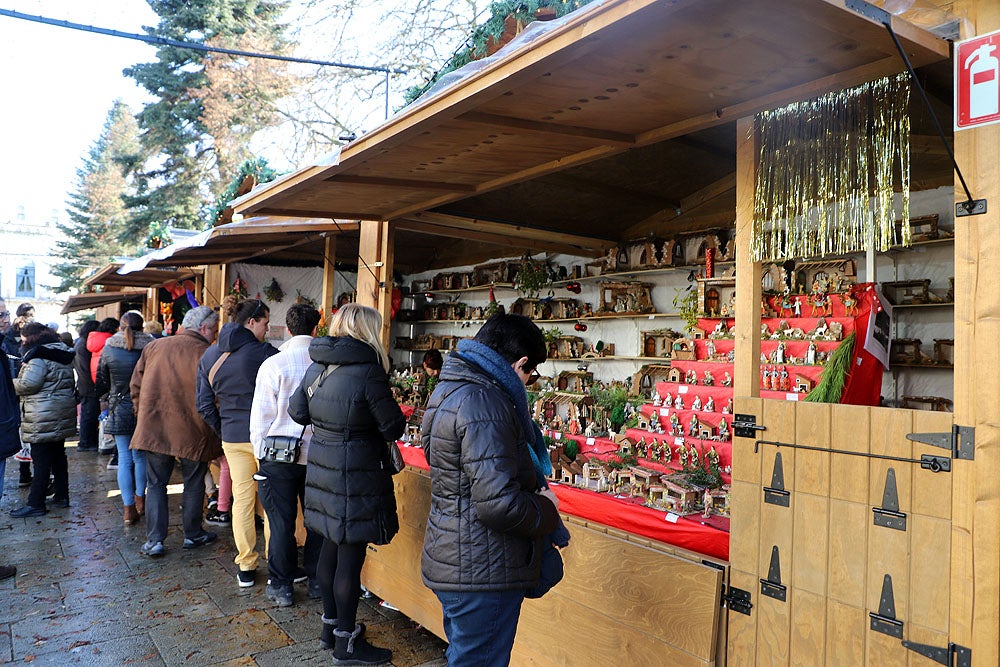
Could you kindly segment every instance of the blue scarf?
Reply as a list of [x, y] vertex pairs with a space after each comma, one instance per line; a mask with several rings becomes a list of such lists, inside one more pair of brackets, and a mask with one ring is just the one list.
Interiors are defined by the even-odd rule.
[[546, 478], [553, 472], [548, 452], [541, 432], [531, 417], [527, 401], [527, 396], [524, 384], [507, 361], [493, 349], [474, 340], [464, 339], [459, 341], [457, 349], [459, 356], [477, 365], [498, 381], [514, 405], [522, 426], [540, 487], [547, 488]]

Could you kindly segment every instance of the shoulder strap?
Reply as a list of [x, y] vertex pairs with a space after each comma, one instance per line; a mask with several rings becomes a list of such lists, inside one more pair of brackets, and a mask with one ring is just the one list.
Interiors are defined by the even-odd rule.
[[210, 387], [213, 385], [214, 378], [221, 367], [230, 355], [232, 353], [227, 351], [228, 352], [223, 352], [211, 368], [208, 373], [207, 379]]
[[337, 364], [331, 364], [325, 367], [325, 368], [306, 390], [307, 398], [311, 399], [314, 394], [321, 386], [327, 377], [341, 365]]

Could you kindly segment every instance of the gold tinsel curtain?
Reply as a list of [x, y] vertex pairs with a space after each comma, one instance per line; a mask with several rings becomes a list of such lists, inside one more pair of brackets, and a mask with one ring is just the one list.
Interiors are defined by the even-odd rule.
[[755, 262], [850, 253], [873, 248], [882, 252], [894, 245], [910, 245], [910, 228], [906, 223], [897, 228], [893, 202], [895, 165], [902, 194], [901, 220], [909, 220], [909, 119], [907, 113], [910, 89], [908, 76], [902, 74], [759, 114], [755, 120], [760, 139], [760, 153], [755, 194], [751, 251]]

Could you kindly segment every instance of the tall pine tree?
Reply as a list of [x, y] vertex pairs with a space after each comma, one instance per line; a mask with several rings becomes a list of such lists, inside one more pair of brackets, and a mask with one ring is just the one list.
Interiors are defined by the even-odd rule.
[[[124, 71], [156, 98], [138, 114], [143, 144], [149, 157], [146, 169], [137, 175], [137, 193], [127, 201], [133, 210], [129, 232], [143, 235], [152, 223], [194, 229], [205, 227], [210, 221], [210, 211], [215, 199], [233, 176], [230, 172], [249, 156], [247, 148], [255, 132], [273, 124], [273, 100], [284, 92], [284, 64], [164, 45], [157, 48], [157, 61], [136, 65]], [[148, 0], [161, 22], [154, 28], [144, 28], [148, 34], [175, 40], [248, 51], [281, 53], [289, 47], [283, 35], [284, 27], [278, 23], [286, 3], [267, 0]]]
[[57, 291], [79, 289], [85, 276], [118, 256], [132, 254], [141, 239], [137, 234], [128, 232], [128, 215], [123, 198], [130, 195], [132, 190], [129, 174], [138, 160], [140, 151], [138, 124], [130, 108], [119, 100], [115, 102], [109, 112], [101, 135], [91, 148], [77, 172], [77, 186], [67, 203], [68, 222], [58, 224], [66, 239], [57, 243], [62, 261], [53, 267], [53, 272], [61, 281]]

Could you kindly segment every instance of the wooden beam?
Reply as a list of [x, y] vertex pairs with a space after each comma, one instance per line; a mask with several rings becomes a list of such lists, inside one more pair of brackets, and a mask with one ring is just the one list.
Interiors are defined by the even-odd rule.
[[544, 177], [543, 185], [554, 185], [581, 192], [601, 194], [610, 199], [624, 199], [637, 202], [643, 202], [663, 208], [676, 208], [680, 206], [681, 202], [634, 189], [617, 185], [612, 185], [605, 182], [568, 175], [564, 172]]
[[759, 365], [760, 349], [761, 298], [762, 294], [761, 277], [761, 264], [751, 260], [750, 245], [753, 220], [757, 159], [757, 141], [753, 117], [748, 117], [737, 121], [737, 172], [736, 239], [737, 313], [735, 342], [734, 397], [760, 397]]
[[370, 220], [375, 219], [370, 214], [346, 211], [306, 209], [301, 209], [265, 206], [256, 210], [257, 213], [263, 215], [285, 216], [297, 218], [330, 218], [339, 221], [353, 221]]
[[358, 254], [357, 303], [374, 308], [378, 307], [379, 276], [376, 271], [381, 260], [382, 246], [382, 234], [387, 224], [379, 221], [362, 221]]
[[403, 188], [423, 190], [439, 190], [457, 192], [475, 192], [475, 185], [445, 182], [381, 177], [362, 176], [340, 173], [324, 179], [329, 182]]
[[386, 221], [381, 232], [380, 245], [380, 260], [381, 266], [377, 268], [377, 273], [380, 283], [377, 295], [377, 303], [376, 308], [382, 317], [381, 341], [384, 350], [388, 351], [390, 347], [391, 321], [391, 298], [393, 286], [393, 276], [395, 237], [395, 228]]
[[398, 231], [410, 231], [423, 234], [454, 239], [461, 239], [493, 244], [501, 247], [523, 249], [538, 252], [550, 252], [588, 256], [600, 256], [605, 252], [599, 249], [582, 248], [578, 246], [569, 244], [526, 239], [516, 235], [507, 235], [439, 225], [424, 221], [408, 219], [401, 219], [392, 223]]
[[322, 288], [321, 292], [320, 311], [322, 315], [321, 321], [327, 323], [334, 304], [335, 295], [334, 290], [336, 251], [337, 239], [337, 235], [328, 235], [324, 241], [324, 254], [322, 263], [323, 269]]
[[735, 189], [736, 185], [736, 174], [735, 171], [683, 198], [677, 208], [660, 211], [627, 229], [622, 237], [624, 240], [642, 237], [670, 222], [694, 211], [711, 201]]
[[460, 114], [456, 119], [462, 121], [493, 126], [511, 128], [534, 133], [563, 135], [587, 138], [603, 143], [607, 143], [625, 146], [633, 146], [635, 142], [635, 136], [629, 134], [613, 131], [567, 125], [549, 122], [531, 120], [473, 111]]
[[542, 241], [572, 246], [582, 249], [605, 250], [616, 245], [616, 240], [589, 237], [513, 224], [464, 217], [428, 211], [424, 211], [405, 216], [412, 220], [431, 223], [460, 230], [475, 230], [513, 237], [517, 236], [524, 239]]

